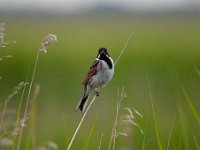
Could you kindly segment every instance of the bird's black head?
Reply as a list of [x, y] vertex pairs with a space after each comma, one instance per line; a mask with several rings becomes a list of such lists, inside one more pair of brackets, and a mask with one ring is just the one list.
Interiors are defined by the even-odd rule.
[[104, 60], [108, 65], [111, 70], [112, 67], [112, 63], [110, 58], [110, 54], [109, 56], [108, 52], [106, 48], [100, 48], [98, 52], [97, 58], [101, 60]]
[[100, 48], [98, 52], [97, 58], [101, 59], [102, 60], [106, 60], [104, 59], [109, 58], [109, 56], [108, 52], [106, 48]]

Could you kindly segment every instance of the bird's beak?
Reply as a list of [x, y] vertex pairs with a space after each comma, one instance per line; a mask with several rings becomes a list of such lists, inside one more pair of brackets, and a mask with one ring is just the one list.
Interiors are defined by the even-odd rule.
[[101, 54], [105, 54], [104, 50], [103, 52], [102, 50]]
[[105, 53], [103, 50], [100, 55], [102, 54], [106, 54]]

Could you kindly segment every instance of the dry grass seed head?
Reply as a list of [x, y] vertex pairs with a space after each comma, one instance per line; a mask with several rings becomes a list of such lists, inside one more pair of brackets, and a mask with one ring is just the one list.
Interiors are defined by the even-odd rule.
[[47, 51], [48, 46], [50, 46], [54, 44], [56, 41], [57, 43], [57, 36], [54, 34], [48, 34], [48, 35], [44, 37], [42, 41], [40, 46], [39, 51], [42, 52], [46, 53]]
[[0, 61], [6, 58], [11, 58], [12, 56], [13, 55], [9, 55], [5, 56], [2, 56], [0, 57]]
[[15, 128], [15, 123], [14, 118], [15, 120], [16, 111], [15, 109], [9, 108], [10, 109], [6, 109], [4, 113], [5, 114], [3, 114], [5, 119], [3, 124], [2, 124], [0, 133], [0, 137], [5, 137], [9, 136], [9, 138], [13, 129], [14, 126]]
[[48, 147], [53, 150], [57, 150], [58, 148], [57, 144], [52, 141], [48, 141], [47, 144]]
[[8, 44], [8, 41], [5, 41], [5, 33], [4, 35], [5, 27], [5, 23], [0, 23], [0, 47], [5, 47], [6, 44]]
[[57, 144], [52, 141], [48, 141], [46, 142], [42, 145], [37, 147], [36, 150], [58, 150], [58, 148]]
[[18, 93], [19, 93], [19, 92], [22, 88], [28, 84], [27, 82], [20, 82], [12, 91], [9, 95], [8, 97], [8, 101], [9, 100]]
[[21, 130], [21, 129], [26, 127], [26, 123], [29, 118], [28, 116], [31, 114], [27, 115], [27, 116], [22, 118], [14, 129], [11, 133], [12, 136], [15, 136], [19, 134]]
[[117, 132], [116, 137], [123, 136], [127, 137], [129, 135], [127, 133], [123, 132]]
[[119, 121], [120, 124], [132, 125], [138, 127], [140, 130], [141, 134], [143, 134], [143, 131], [139, 124], [136, 123], [135, 118], [136, 120], [136, 115], [142, 118], [143, 117], [137, 110], [132, 108], [127, 107], [123, 109], [126, 110], [127, 113], [121, 115]]
[[8, 117], [6, 117], [7, 113], [7, 105], [10, 100], [18, 93], [19, 93], [19, 91], [28, 83], [24, 82], [21, 82], [15, 87], [14, 88], [8, 96], [4, 104], [4, 106], [1, 116], [1, 121], [0, 125], [1, 127], [0, 128], [3, 128], [3, 124], [5, 116], [8, 120]]
[[9, 147], [13, 145], [13, 141], [11, 139], [7, 138], [4, 138], [0, 139], [0, 147]]
[[4, 38], [5, 24], [4, 23], [0, 23], [0, 47], [4, 47]]

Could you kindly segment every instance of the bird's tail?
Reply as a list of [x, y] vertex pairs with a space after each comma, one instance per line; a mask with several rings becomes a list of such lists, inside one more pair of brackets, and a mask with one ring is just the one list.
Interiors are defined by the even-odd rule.
[[87, 104], [88, 98], [88, 96], [84, 96], [86, 97], [83, 97], [77, 106], [76, 111], [84, 111], [85, 108]]
[[89, 93], [90, 89], [85, 89], [83, 96], [80, 101], [76, 108], [76, 111], [84, 111], [88, 101]]

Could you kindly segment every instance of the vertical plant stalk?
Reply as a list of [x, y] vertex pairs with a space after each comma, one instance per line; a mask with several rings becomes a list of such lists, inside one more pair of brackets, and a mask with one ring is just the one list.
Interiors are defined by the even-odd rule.
[[35, 76], [37, 66], [39, 57], [40, 51], [38, 50], [35, 61], [33, 72], [29, 88], [28, 93], [28, 94], [26, 102], [25, 109], [23, 117], [23, 120], [20, 130], [19, 138], [17, 146], [17, 150], [20, 150], [22, 136], [24, 127], [25, 121], [28, 115], [28, 109], [29, 105], [30, 97], [31, 92], [33, 83]]
[[146, 122], [144, 134], [143, 143], [142, 141], [142, 146], [141, 150], [145, 150], [145, 146], [146, 138], [147, 126], [147, 120]]
[[1, 118], [0, 127], [0, 131], [1, 131], [3, 127], [3, 123], [6, 109], [7, 107], [8, 100], [7, 98], [4, 104], [3, 110], [1, 116], [2, 114]]
[[[15, 128], [16, 129], [19, 127], [20, 117], [21, 110], [23, 97], [25, 92], [26, 86], [25, 86], [22, 93], [20, 100], [19, 106], [18, 107], [17, 116]], [[12, 149], [15, 150], [16, 141], [17, 137], [17, 133], [14, 133], [13, 140], [13, 145]]]
[[122, 50], [121, 51], [121, 52], [117, 58], [114, 64], [115, 65], [116, 65], [118, 61], [124, 52], [127, 47], [130, 40], [131, 39], [134, 32], [135, 31], [132, 31], [127, 40], [126, 41], [126, 42]]
[[169, 148], [172, 135], [172, 133], [174, 125], [176, 114], [177, 113], [175, 113], [173, 118], [171, 127], [168, 141], [167, 145], [167, 149], [166, 150], [170, 149]]
[[67, 150], [70, 150], [71, 147], [78, 132], [85, 118], [85, 117], [87, 114], [89, 110], [96, 98], [96, 95], [94, 95], [94, 96], [86, 110], [83, 116], [80, 121], [78, 126], [75, 131], [69, 144], [67, 148]]
[[108, 150], [110, 150], [112, 145], [113, 142], [113, 150], [114, 150], [115, 146], [115, 142], [116, 132], [116, 128], [118, 123], [119, 115], [119, 108], [120, 110], [122, 100], [126, 97], [126, 94], [124, 92], [124, 88], [123, 86], [122, 91], [120, 95], [119, 90], [118, 88], [118, 94], [119, 100], [117, 101], [116, 114], [115, 119], [112, 130], [110, 141], [108, 146]]
[[101, 150], [101, 147], [103, 138], [103, 134], [102, 132], [100, 142], [99, 143], [98, 150]]
[[27, 80], [28, 82], [28, 76], [30, 69], [30, 63], [28, 69], [26, 80], [26, 82], [27, 84], [24, 86], [20, 99], [18, 108], [17, 113], [16, 121], [15, 126], [13, 140], [12, 150], [13, 150], [17, 149], [15, 147], [17, 143], [16, 144], [17, 140], [17, 132], [19, 131], [17, 131], [19, 127], [20, 117], [21, 112], [22, 108], [22, 102], [24, 98], [26, 88], [28, 83]]
[[111, 148], [113, 142], [114, 144], [113, 145], [113, 149], [115, 144], [116, 128], [117, 124], [117, 123], [119, 116], [119, 105], [120, 105], [118, 101], [117, 102], [117, 108], [116, 106], [117, 110], [116, 108], [116, 114], [114, 124], [112, 130], [111, 136], [108, 148], [108, 150], [112, 149]]
[[35, 60], [33, 71], [30, 84], [28, 92], [28, 95], [26, 101], [24, 113], [22, 120], [21, 125], [19, 136], [19, 138], [16, 150], [20, 150], [21, 142], [22, 138], [23, 130], [25, 126], [26, 121], [28, 116], [28, 110], [30, 101], [30, 97], [32, 89], [32, 87], [35, 76], [36, 71], [38, 63], [39, 56], [40, 52], [42, 52], [46, 53], [47, 51], [48, 46], [53, 45], [56, 41], [57, 43], [57, 36], [54, 34], [48, 34], [48, 35], [44, 37], [40, 45], [40, 47], [38, 51], [37, 50], [37, 54]]
[[[124, 94], [123, 92], [124, 88], [123, 87], [122, 91], [121, 96], [120, 98], [119, 90], [118, 88], [118, 97], [119, 95], [120, 99], [117, 103], [117, 110], [115, 119], [113, 127], [111, 136], [108, 148], [110, 150], [112, 145], [113, 142], [113, 150], [114, 150], [115, 146], [115, 142], [116, 130], [117, 123], [119, 115], [119, 110], [121, 103], [122, 98], [123, 100], [122, 96], [123, 96], [122, 94]], [[131, 38], [132, 38], [134, 32], [133, 30], [126, 41], [125, 45], [124, 46], [116, 60], [114, 64], [114, 66], [117, 64], [118, 60], [119, 60], [126, 49]]]
[[113, 148], [111, 149], [115, 150], [116, 138], [117, 132], [116, 128], [118, 123], [117, 123], [114, 130], [113, 143]]
[[8, 103], [12, 98], [13, 97], [24, 87], [25, 87], [27, 83], [23, 82], [21, 82], [15, 87], [14, 88], [7, 98], [6, 99], [4, 104], [1, 118], [0, 127], [0, 132], [3, 127], [3, 124], [6, 110]]
[[32, 97], [30, 102], [31, 104], [31, 128], [32, 144], [32, 149], [35, 150], [36, 148], [36, 125], [37, 115], [36, 100], [38, 98], [40, 90], [40, 85], [38, 84], [36, 84], [34, 88], [33, 97]]

